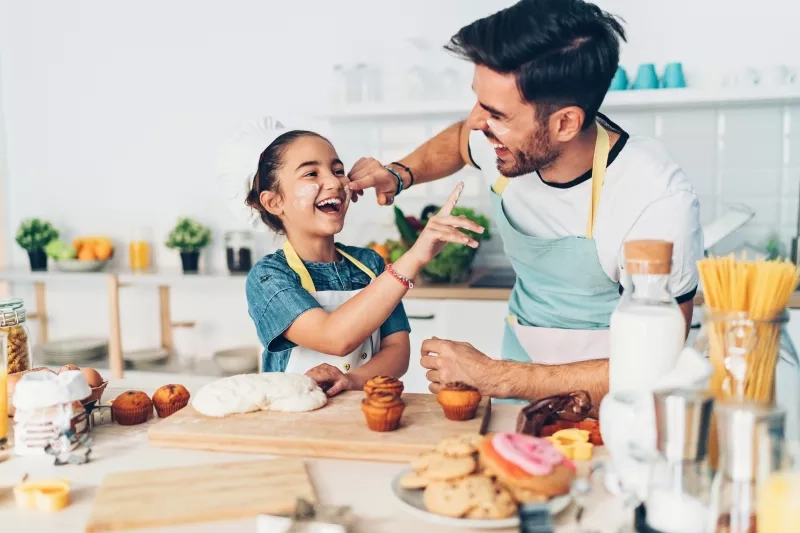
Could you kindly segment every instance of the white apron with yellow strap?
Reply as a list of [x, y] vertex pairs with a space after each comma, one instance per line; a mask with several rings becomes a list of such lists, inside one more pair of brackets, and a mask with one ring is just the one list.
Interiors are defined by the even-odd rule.
[[[312, 368], [321, 364], [326, 363], [339, 368], [343, 373], [360, 366], [370, 360], [372, 356], [380, 350], [380, 333], [378, 329], [370, 335], [357, 349], [343, 357], [321, 353], [310, 349], [299, 346], [293, 347], [285, 372], [303, 374]], [[320, 305], [326, 312], [333, 312], [351, 298], [359, 293], [362, 289], [347, 291], [317, 291], [310, 274], [290, 243], [286, 241], [283, 248], [289, 267], [300, 277], [302, 286]], [[368, 276], [372, 281], [376, 276], [370, 269], [352, 256], [337, 248], [340, 254]]]
[[505, 327], [502, 354], [503, 359], [552, 365], [606, 358], [610, 355], [608, 329], [610, 317], [619, 299], [619, 284], [608, 277], [600, 265], [593, 234], [594, 222], [604, 180], [610, 144], [608, 132], [599, 123], [592, 172], [592, 191], [585, 237], [571, 236], [551, 239], [526, 236], [516, 229], [505, 215], [502, 196], [509, 179], [500, 175], [492, 189], [491, 194], [496, 222], [503, 241], [505, 252], [518, 277], [509, 300], [509, 317]]

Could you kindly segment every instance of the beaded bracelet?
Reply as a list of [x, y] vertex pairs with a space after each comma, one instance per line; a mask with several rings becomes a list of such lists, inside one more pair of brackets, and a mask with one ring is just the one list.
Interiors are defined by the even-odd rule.
[[409, 176], [409, 185], [405, 188], [407, 189], [413, 186], [415, 179], [412, 170], [407, 166], [399, 162], [395, 161], [395, 162], [390, 163], [390, 165], [395, 165], [401, 168], [407, 172]]
[[406, 287], [406, 288], [411, 289], [414, 287], [414, 281], [401, 275], [395, 270], [392, 263], [386, 264], [386, 271], [390, 273], [393, 277]]
[[391, 173], [398, 179], [398, 183], [397, 190], [394, 196], [398, 196], [403, 190], [403, 182], [402, 178], [399, 173], [395, 170], [388, 166], [383, 167], [385, 168]]

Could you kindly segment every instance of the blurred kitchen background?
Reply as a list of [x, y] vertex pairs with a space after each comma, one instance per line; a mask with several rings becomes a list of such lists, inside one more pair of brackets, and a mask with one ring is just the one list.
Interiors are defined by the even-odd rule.
[[[231, 2], [175, 0], [169, 2], [33, 1], [0, 0], [0, 267], [12, 284], [0, 289], [36, 307], [31, 281], [18, 273], [29, 270], [27, 254], [13, 240], [21, 220], [34, 216], [51, 221], [67, 241], [82, 235], [103, 235], [114, 241], [115, 251], [108, 271], [129, 269], [128, 244], [137, 232], [148, 236], [157, 273], [181, 272], [180, 256], [162, 244], [179, 216], [188, 216], [212, 228], [212, 244], [201, 253], [201, 277], [196, 282], [171, 284], [171, 319], [193, 322], [194, 328], [175, 328], [175, 347], [183, 356], [205, 358], [225, 347], [259, 344], [245, 305], [244, 278], [227, 275], [225, 232], [242, 229], [225, 202], [215, 171], [216, 150], [246, 121], [270, 114], [292, 125], [315, 128], [330, 137], [348, 167], [364, 155], [386, 162], [398, 159], [442, 128], [464, 117], [471, 106], [471, 67], [448, 56], [441, 47], [461, 26], [512, 4], [513, 0], [407, 0], [403, 2], [364, 0], [267, 2], [254, 0]], [[653, 64], [659, 77], [668, 63], [680, 62], [687, 88], [612, 91], [602, 110], [631, 133], [658, 137], [683, 167], [701, 197], [702, 218], [714, 240], [741, 226], [711, 249], [718, 254], [745, 248], [761, 254], [788, 254], [797, 231], [800, 182], [800, 34], [796, 29], [800, 4], [786, 0], [763, 0], [756, 5], [714, 0], [596, 0], [601, 7], [624, 18], [629, 39], [623, 47], [621, 63], [632, 83], [642, 64]], [[49, 339], [108, 336], [108, 292], [102, 277], [78, 276], [64, 283], [64, 276], [47, 283]], [[123, 346], [127, 352], [159, 344], [159, 294], [155, 283], [125, 287], [120, 298]], [[397, 204], [409, 214], [442, 200], [458, 178], [467, 184], [460, 204], [490, 216], [488, 184], [477, 171], [466, 170], [451, 179], [412, 188], [400, 196]], [[359, 246], [397, 236], [392, 210], [379, 207], [370, 193], [351, 210], [340, 241]], [[476, 259], [476, 267], [504, 267], [501, 240], [487, 241]], [[265, 233], [255, 235], [254, 260], [275, 249], [279, 241]], [[424, 315], [445, 302], [409, 303]], [[427, 322], [417, 332], [448, 336]]]

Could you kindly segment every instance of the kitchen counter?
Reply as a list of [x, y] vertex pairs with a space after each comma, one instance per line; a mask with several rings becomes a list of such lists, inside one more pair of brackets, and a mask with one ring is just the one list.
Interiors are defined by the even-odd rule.
[[[269, 458], [274, 456], [154, 448], [147, 442], [147, 428], [158, 421], [154, 419], [145, 424], [128, 428], [114, 424], [96, 427], [92, 434], [94, 441], [92, 461], [85, 465], [52, 466], [52, 459], [40, 457], [13, 457], [0, 464], [0, 530], [12, 533], [27, 531], [39, 533], [81, 533], [90, 513], [95, 492], [106, 473]], [[319, 459], [307, 459], [306, 464], [319, 501], [325, 504], [351, 506], [358, 519], [355, 533], [388, 533], [464, 531], [435, 525], [406, 513], [393, 498], [389, 481], [406, 465], [398, 463], [382, 463]], [[65, 477], [73, 482], [73, 503], [63, 511], [51, 515], [16, 509], [10, 488], [27, 472], [31, 479], [50, 477]], [[127, 372], [125, 378], [111, 381], [103, 398], [112, 398], [124, 390], [135, 388], [151, 393], [159, 386], [166, 383], [183, 383], [191, 390], [195, 390], [210, 378], [138, 372]], [[602, 533], [616, 531], [622, 511], [621, 504], [606, 493], [598, 481], [589, 499], [583, 524]], [[167, 528], [134, 530], [170, 533], [187, 532], [197, 533], [238, 532], [256, 533], [255, 518], [235, 521], [215, 522]], [[492, 409], [490, 431], [513, 430], [518, 406], [497, 404]], [[556, 518], [557, 532], [573, 531], [574, 504]], [[517, 529], [504, 529], [501, 533], [516, 533]]]
[[[470, 285], [486, 274], [488, 269], [476, 270], [467, 282], [450, 284], [444, 283], [426, 283], [422, 280], [411, 289], [405, 298], [412, 299], [433, 299], [503, 301], [508, 299], [511, 293], [512, 288], [474, 288]], [[788, 308], [793, 309], [800, 309], [800, 291], [796, 291], [790, 298]], [[698, 292], [694, 299], [695, 306], [700, 306], [704, 304], [703, 292]]]

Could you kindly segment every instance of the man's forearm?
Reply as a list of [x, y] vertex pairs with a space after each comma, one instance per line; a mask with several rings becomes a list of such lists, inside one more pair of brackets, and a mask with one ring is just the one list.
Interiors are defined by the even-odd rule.
[[415, 184], [428, 182], [450, 176], [465, 166], [465, 162], [461, 153], [462, 135], [467, 135], [469, 130], [465, 130], [463, 121], [449, 127], [426, 142], [400, 161], [403, 164], [412, 169]]
[[608, 359], [602, 359], [559, 365], [546, 365], [505, 361], [492, 361], [479, 384], [480, 392], [496, 398], [514, 398], [532, 401], [557, 394], [568, 393], [577, 390], [585, 390], [590, 394], [595, 411], [598, 408], [603, 397], [608, 393]]

